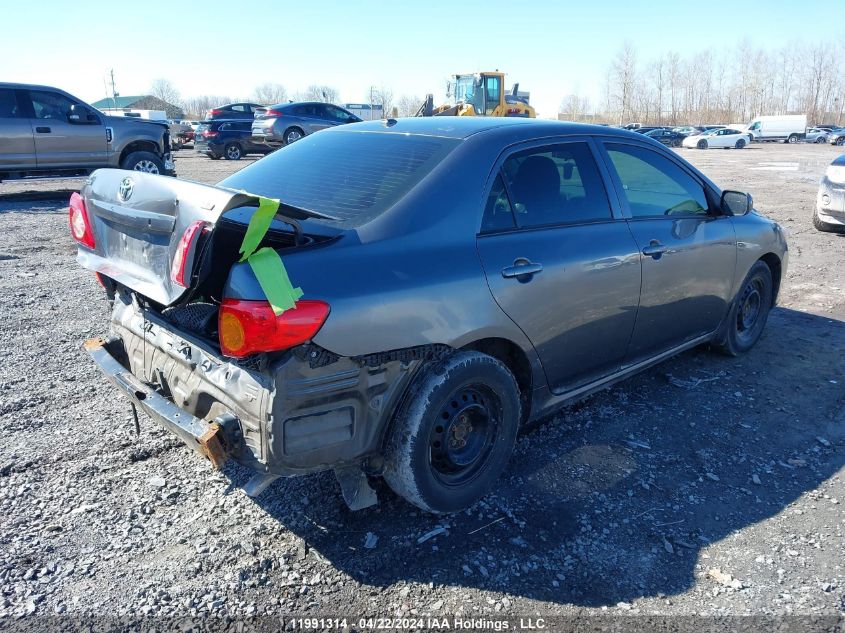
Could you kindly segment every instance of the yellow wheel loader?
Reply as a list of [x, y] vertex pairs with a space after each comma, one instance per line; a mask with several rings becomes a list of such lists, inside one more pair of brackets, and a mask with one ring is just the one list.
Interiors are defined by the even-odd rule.
[[436, 107], [434, 105], [433, 95], [429, 94], [416, 116], [480, 116], [536, 118], [536, 112], [528, 103], [526, 98], [518, 96], [518, 83], [514, 85], [510, 94], [504, 92], [504, 73], [496, 72], [481, 72], [472, 74], [458, 74], [453, 76], [454, 82], [449, 85], [453, 102]]

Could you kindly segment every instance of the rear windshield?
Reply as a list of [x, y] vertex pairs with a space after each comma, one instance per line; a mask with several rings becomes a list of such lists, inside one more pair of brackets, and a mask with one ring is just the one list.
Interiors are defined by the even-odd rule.
[[342, 228], [352, 228], [361, 226], [382, 214], [405, 195], [457, 146], [459, 139], [384, 133], [336, 131], [310, 135], [273, 153], [220, 182], [220, 186], [277, 199], [289, 205], [330, 215], [339, 219], [325, 223]]

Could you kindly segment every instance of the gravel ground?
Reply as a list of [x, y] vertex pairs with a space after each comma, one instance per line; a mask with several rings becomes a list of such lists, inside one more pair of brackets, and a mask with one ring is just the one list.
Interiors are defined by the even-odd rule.
[[[378, 484], [380, 506], [356, 513], [347, 511], [331, 474], [277, 481], [255, 501], [240, 491], [249, 474], [233, 464], [218, 473], [145, 418], [140, 439], [134, 436], [128, 403], [109, 387], [80, 349], [81, 341], [107, 330], [106, 306], [94, 277], [74, 264], [75, 249], [67, 232], [66, 199], [80, 181], [0, 185], [0, 397], [0, 620], [61, 614], [89, 617], [131, 615], [179, 616], [276, 614], [464, 617], [640, 615], [840, 615], [845, 613], [845, 355], [845, 238], [815, 232], [810, 222], [819, 177], [839, 148], [810, 145], [756, 145], [744, 150], [682, 152], [721, 186], [751, 191], [759, 209], [788, 230], [792, 258], [780, 301], [757, 348], [739, 360], [696, 349], [587, 400], [522, 434], [507, 473], [496, 491], [467, 512], [442, 518], [422, 514]], [[252, 161], [211, 161], [184, 149], [177, 153], [178, 176], [211, 183]]]

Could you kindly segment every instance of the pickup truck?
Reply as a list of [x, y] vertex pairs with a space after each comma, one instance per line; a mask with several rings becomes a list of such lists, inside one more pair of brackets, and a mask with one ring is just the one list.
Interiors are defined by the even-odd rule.
[[108, 167], [139, 171], [162, 175], [176, 175], [171, 154], [170, 133], [166, 123], [105, 115], [79, 99], [57, 88], [36, 85], [0, 83], [0, 181], [26, 178], [86, 175], [99, 168]]

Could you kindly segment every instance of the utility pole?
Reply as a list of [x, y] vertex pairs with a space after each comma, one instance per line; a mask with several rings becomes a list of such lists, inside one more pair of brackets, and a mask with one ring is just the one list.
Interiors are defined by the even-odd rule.
[[373, 120], [374, 92], [374, 86], [371, 85], [370, 90], [370, 120]]
[[115, 88], [114, 73], [113, 68], [110, 71], [110, 77], [112, 96], [113, 105], [113, 109], [116, 109], [116, 98], [119, 93], [117, 93]]

